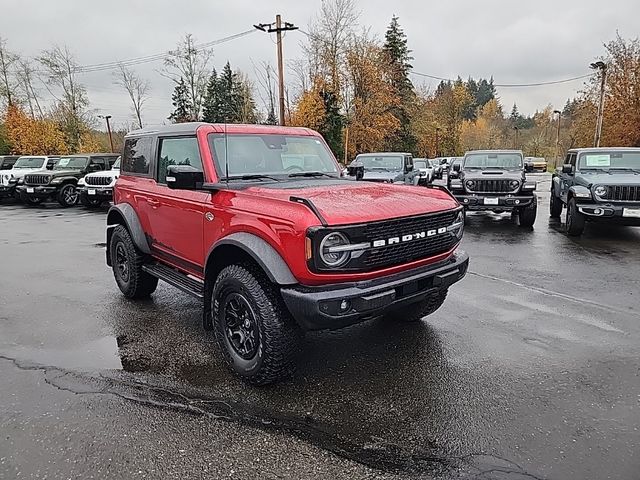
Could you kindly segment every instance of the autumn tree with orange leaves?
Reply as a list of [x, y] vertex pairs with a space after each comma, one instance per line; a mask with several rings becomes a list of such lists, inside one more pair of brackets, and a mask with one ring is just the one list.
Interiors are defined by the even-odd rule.
[[9, 105], [4, 120], [7, 136], [13, 152], [17, 154], [46, 155], [70, 153], [65, 141], [65, 135], [56, 123], [51, 120], [45, 119], [44, 120], [34, 119], [25, 114], [20, 108], [14, 105]]

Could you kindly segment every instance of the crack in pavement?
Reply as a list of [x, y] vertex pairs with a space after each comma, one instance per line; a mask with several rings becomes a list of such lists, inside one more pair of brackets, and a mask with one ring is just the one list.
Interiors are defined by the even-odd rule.
[[610, 305], [599, 303], [594, 301], [556, 292], [543, 288], [524, 284], [510, 280], [486, 274], [482, 274], [477, 272], [468, 271], [468, 274], [479, 277], [508, 284], [536, 292], [541, 294], [558, 298], [581, 304], [586, 304], [610, 312], [616, 312], [622, 314], [640, 318], [640, 313], [633, 311], [618, 308]]
[[111, 376], [101, 372], [96, 375], [22, 361], [15, 358], [0, 354], [0, 359], [10, 362], [20, 370], [42, 371], [47, 384], [59, 390], [79, 395], [110, 395], [140, 404], [197, 415], [201, 415], [217, 420], [234, 422], [250, 427], [286, 433], [343, 458], [383, 472], [398, 474], [428, 474], [436, 476], [467, 473], [474, 476], [466, 478], [490, 478], [485, 476], [494, 472], [512, 475], [514, 479], [523, 478], [543, 479], [526, 472], [518, 463], [497, 456], [483, 453], [474, 453], [458, 456], [444, 456], [435, 452], [435, 447], [420, 451], [414, 448], [410, 450], [376, 437], [371, 437], [360, 443], [347, 438], [344, 434], [322, 425], [310, 417], [292, 416], [270, 411], [261, 411], [248, 405], [216, 398], [190, 397], [186, 394], [140, 381], [127, 374]]

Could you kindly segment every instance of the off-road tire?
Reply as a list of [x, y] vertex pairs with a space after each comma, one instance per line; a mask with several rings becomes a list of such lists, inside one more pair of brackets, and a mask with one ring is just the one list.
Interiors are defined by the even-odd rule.
[[533, 200], [528, 206], [522, 207], [518, 210], [518, 222], [520, 226], [528, 228], [533, 227], [536, 218], [537, 212], [537, 198], [534, 194]]
[[84, 207], [89, 208], [98, 208], [102, 203], [102, 201], [98, 199], [91, 199], [86, 192], [85, 193], [84, 191], [80, 193], [80, 202]]
[[447, 288], [443, 290], [439, 289], [432, 292], [424, 299], [422, 301], [412, 304], [405, 308], [393, 312], [388, 315], [388, 318], [398, 322], [409, 323], [420, 321], [422, 318], [431, 314], [438, 310], [443, 304], [446, 298], [448, 292]]
[[562, 202], [559, 197], [556, 196], [554, 191], [552, 188], [551, 192], [550, 203], [550, 217], [555, 219], [559, 219], [563, 210], [563, 206]]
[[[138, 250], [132, 240], [127, 228], [122, 225], [118, 225], [114, 229], [109, 243], [110, 255], [114, 277], [118, 286], [125, 297], [132, 299], [140, 299], [149, 297], [156, 289], [158, 284], [158, 278], [151, 275], [141, 269], [147, 259], [145, 255]], [[123, 255], [127, 265], [126, 274], [121, 268], [119, 262]]]
[[41, 198], [37, 197], [31, 197], [23, 193], [20, 196], [20, 201], [26, 205], [29, 206], [35, 206], [39, 205], [45, 201]]
[[[215, 281], [209, 301], [211, 306], [213, 327], [218, 345], [228, 365], [235, 374], [252, 385], [264, 385], [273, 383], [291, 376], [294, 370], [294, 359], [300, 343], [301, 333], [285, 306], [277, 289], [258, 267], [248, 264], [233, 264], [222, 269]], [[230, 295], [242, 297], [250, 307], [253, 332], [257, 332], [257, 350], [251, 358], [244, 358], [234, 349], [228, 336], [225, 307], [229, 302]]]
[[584, 231], [586, 220], [585, 216], [578, 211], [577, 203], [575, 198], [571, 198], [567, 206], [567, 211], [565, 223], [565, 230], [568, 236], [581, 236]]
[[[78, 195], [76, 185], [71, 183], [69, 183], [62, 186], [58, 192], [57, 197], [58, 202], [61, 206], [66, 208], [77, 204], [77, 199]], [[71, 192], [75, 193], [76, 201], [69, 201], [68, 197]]]

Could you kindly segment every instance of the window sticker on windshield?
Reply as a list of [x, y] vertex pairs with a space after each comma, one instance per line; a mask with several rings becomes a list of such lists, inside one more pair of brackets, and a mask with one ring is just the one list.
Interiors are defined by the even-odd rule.
[[585, 155], [586, 161], [586, 167], [610, 167], [610, 154], [595, 154], [593, 155]]
[[68, 165], [70, 161], [70, 159], [68, 158], [63, 158], [59, 161], [58, 165], [63, 167]]

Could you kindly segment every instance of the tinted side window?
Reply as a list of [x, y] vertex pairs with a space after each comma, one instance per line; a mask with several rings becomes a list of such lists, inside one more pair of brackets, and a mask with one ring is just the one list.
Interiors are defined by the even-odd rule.
[[135, 174], [148, 175], [149, 173], [153, 137], [137, 137], [126, 139], [124, 147], [124, 151], [122, 159], [122, 171]]
[[570, 155], [568, 164], [569, 163], [573, 166], [575, 167], [576, 163], [576, 161], [577, 155], [574, 153]]
[[105, 161], [103, 157], [92, 157], [90, 161], [90, 165], [99, 165], [101, 170], [105, 170]]
[[157, 182], [162, 184], [166, 183], [167, 167], [171, 165], [189, 165], [203, 172], [203, 169], [198, 144], [196, 137], [178, 137], [174, 138], [164, 138], [160, 140], [157, 178]]

